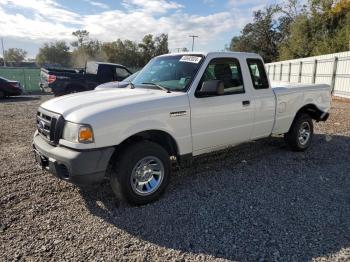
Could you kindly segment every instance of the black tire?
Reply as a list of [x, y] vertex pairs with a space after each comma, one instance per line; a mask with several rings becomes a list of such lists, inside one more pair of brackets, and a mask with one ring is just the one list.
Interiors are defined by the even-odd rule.
[[4, 92], [2, 91], [0, 91], [0, 99], [4, 99], [6, 97]]
[[303, 151], [307, 150], [310, 146], [313, 138], [313, 135], [314, 131], [312, 118], [307, 114], [302, 113], [297, 115], [293, 122], [289, 132], [284, 135], [285, 140], [290, 147], [295, 151]]
[[[110, 183], [114, 193], [119, 199], [124, 200], [131, 204], [142, 205], [152, 202], [158, 199], [164, 191], [169, 182], [171, 169], [169, 155], [165, 149], [159, 145], [155, 143], [147, 141], [141, 141], [127, 147], [119, 152], [117, 158], [112, 165], [112, 169]], [[155, 191], [150, 193], [147, 195], [142, 195], [136, 192], [137, 190], [133, 185], [136, 179], [132, 179], [132, 174], [137, 174], [137, 166], [140, 162], [140, 161], [151, 157], [159, 160], [163, 168], [163, 172], [162, 179], [158, 178], [158, 180], [154, 179], [155, 183], [159, 183], [157, 187], [153, 187]], [[150, 186], [150, 183], [146, 183], [143, 189], [146, 185]]]

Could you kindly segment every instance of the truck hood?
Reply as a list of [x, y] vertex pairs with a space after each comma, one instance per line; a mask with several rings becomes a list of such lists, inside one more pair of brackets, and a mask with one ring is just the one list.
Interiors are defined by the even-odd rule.
[[[101, 114], [117, 110], [120, 112], [125, 110], [129, 111], [150, 109], [150, 106], [154, 105], [155, 101], [161, 102], [163, 106], [168, 107], [172, 105], [165, 101], [169, 101], [171, 98], [187, 96], [186, 93], [180, 92], [174, 92], [168, 93], [162, 90], [138, 88], [134, 89], [117, 89], [95, 90], [68, 95], [52, 99], [42, 104], [41, 107], [52, 112], [63, 115], [66, 120], [79, 123], [89, 123], [88, 119], [92, 116], [97, 114]], [[184, 100], [181, 101], [178, 105], [184, 104]], [[174, 99], [179, 103], [178, 99]]]

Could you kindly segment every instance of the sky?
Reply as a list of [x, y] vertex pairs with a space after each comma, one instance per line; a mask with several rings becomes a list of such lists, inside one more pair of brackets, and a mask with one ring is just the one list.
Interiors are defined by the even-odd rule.
[[60, 40], [64, 40], [70, 43], [73, 39], [72, 32], [79, 29], [84, 29], [90, 32], [90, 38], [102, 41], [113, 41], [119, 38], [141, 41], [144, 35], [149, 34], [157, 35], [163, 33], [169, 34], [169, 47], [170, 51], [185, 47], [191, 50], [192, 40], [189, 35], [198, 35], [195, 44], [195, 51], [219, 51], [224, 49], [234, 35], [238, 35], [243, 26], [252, 20], [253, 11], [260, 9], [269, 4], [274, 4], [277, 0], [194, 0], [190, 1], [180, 0], [59, 0], [0, 0], [0, 35], [4, 40], [5, 49], [13, 47], [25, 49], [28, 53], [28, 57], [35, 57], [39, 48], [43, 43]]

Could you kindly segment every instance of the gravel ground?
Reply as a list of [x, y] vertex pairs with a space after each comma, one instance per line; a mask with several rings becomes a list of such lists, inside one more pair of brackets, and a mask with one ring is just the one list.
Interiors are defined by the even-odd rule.
[[350, 261], [350, 101], [334, 99], [329, 122], [316, 124], [316, 135], [311, 149], [305, 153], [289, 152], [282, 139], [277, 137], [249, 143], [217, 153], [196, 158], [192, 167], [183, 169], [174, 173], [168, 190], [160, 201], [141, 207], [132, 207], [117, 201], [108, 185], [80, 189], [57, 179], [41, 171], [35, 166], [31, 150], [31, 140], [35, 127], [34, 120], [36, 108], [48, 97], [26, 97], [3, 100], [0, 104], [0, 261], [19, 260], [37, 261], [42, 260], [107, 261], [111, 260], [146, 261], [185, 261], [223, 260], [252, 261]]

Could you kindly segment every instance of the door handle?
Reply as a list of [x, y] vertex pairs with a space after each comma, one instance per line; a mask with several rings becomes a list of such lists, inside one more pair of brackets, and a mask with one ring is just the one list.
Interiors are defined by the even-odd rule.
[[250, 105], [250, 101], [248, 100], [244, 100], [246, 101], [242, 101], [242, 105], [245, 106], [249, 106]]

